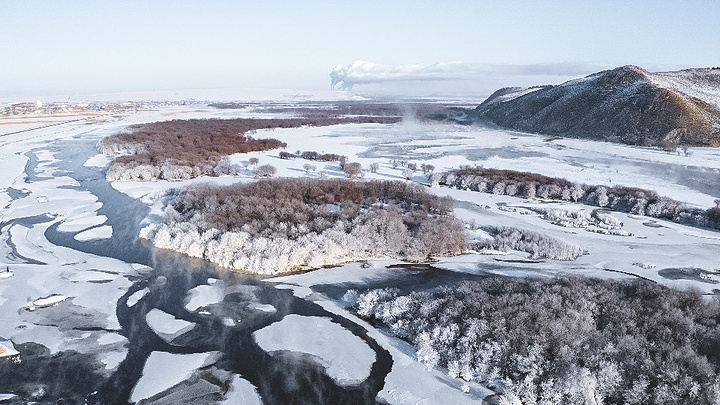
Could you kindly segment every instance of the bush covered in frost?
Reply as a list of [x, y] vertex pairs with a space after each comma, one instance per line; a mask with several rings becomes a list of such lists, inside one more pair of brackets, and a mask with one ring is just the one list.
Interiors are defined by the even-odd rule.
[[490, 385], [503, 392], [499, 402], [506, 404], [720, 404], [720, 304], [718, 299], [706, 300], [699, 292], [674, 290], [646, 281], [624, 282], [583, 278], [566, 278], [535, 280], [502, 278], [466, 283], [458, 288], [401, 295], [393, 289], [372, 290], [360, 295], [355, 308], [360, 316], [384, 323], [392, 333], [415, 344], [419, 360], [429, 366], [445, 366], [451, 376]]
[[267, 164], [266, 165], [262, 165], [256, 168], [253, 172], [255, 178], [270, 178], [274, 177], [277, 172], [277, 170], [274, 166]]
[[463, 227], [451, 214], [452, 200], [429, 194], [419, 185], [393, 181], [352, 181], [346, 180], [276, 179], [229, 186], [202, 184], [187, 187], [178, 194], [167, 209], [164, 223], [151, 225], [142, 230], [141, 236], [152, 241], [157, 247], [175, 250], [192, 256], [205, 258], [222, 266], [252, 272], [270, 274], [349, 261], [386, 258], [420, 261], [432, 256], [460, 254], [467, 248]]
[[531, 259], [539, 259], [544, 258], [556, 260], [573, 260], [587, 253], [587, 251], [577, 246], [547, 235], [527, 230], [509, 227], [498, 227], [495, 231], [492, 239], [482, 240], [476, 243], [474, 247], [479, 250], [485, 249], [489, 249], [505, 251], [514, 250], [523, 251], [529, 253]]
[[545, 220], [559, 226], [578, 228], [586, 228], [590, 226], [595, 226], [603, 229], [614, 230], [623, 228], [623, 223], [618, 218], [601, 209], [596, 209], [590, 212], [575, 209], [549, 208], [537, 208], [533, 207], [532, 210], [542, 215]]

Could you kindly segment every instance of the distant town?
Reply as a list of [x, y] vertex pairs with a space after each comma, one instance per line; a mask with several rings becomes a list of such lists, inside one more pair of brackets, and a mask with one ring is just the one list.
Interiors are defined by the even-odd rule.
[[184, 100], [180, 101], [137, 101], [115, 102], [50, 102], [46, 103], [41, 101], [33, 102], [23, 102], [11, 103], [5, 106], [0, 107], [0, 116], [37, 115], [42, 115], [73, 114], [71, 115], [106, 113], [106, 114], [127, 112], [132, 111], [153, 110], [165, 106], [194, 104], [196, 100]]

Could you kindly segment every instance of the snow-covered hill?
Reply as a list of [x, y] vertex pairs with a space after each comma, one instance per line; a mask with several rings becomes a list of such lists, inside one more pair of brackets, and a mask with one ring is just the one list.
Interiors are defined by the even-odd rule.
[[650, 73], [636, 66], [625, 66], [601, 72], [555, 86], [535, 87], [527, 89], [511, 88], [499, 90], [478, 106], [472, 115], [475, 120], [494, 124], [505, 128], [529, 132], [561, 136], [598, 139], [637, 145], [669, 147], [684, 145], [693, 146], [720, 146], [720, 68], [690, 69], [676, 72]]

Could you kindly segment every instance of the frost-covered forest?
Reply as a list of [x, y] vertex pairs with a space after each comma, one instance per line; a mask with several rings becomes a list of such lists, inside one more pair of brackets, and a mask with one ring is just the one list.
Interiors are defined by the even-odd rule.
[[599, 185], [591, 186], [571, 182], [565, 179], [544, 176], [539, 174], [477, 167], [462, 167], [437, 175], [437, 181], [441, 184], [451, 187], [501, 195], [569, 201], [628, 213], [672, 220], [681, 223], [694, 226], [710, 227], [720, 229], [720, 206], [704, 210], [689, 208], [684, 203], [660, 196], [654, 191], [637, 188], [620, 186], [611, 187]]
[[451, 215], [452, 200], [427, 193], [421, 185], [396, 181], [356, 181], [346, 180], [276, 179], [229, 186], [205, 184], [189, 186], [176, 195], [167, 209], [164, 223], [148, 225], [140, 235], [152, 241], [157, 247], [175, 250], [192, 256], [205, 258], [222, 266], [257, 273], [272, 274], [357, 260], [394, 258], [417, 261], [440, 255], [454, 255], [464, 252], [467, 244], [462, 225]]
[[374, 289], [361, 294], [354, 307], [360, 316], [383, 323], [396, 335], [415, 344], [418, 359], [429, 367], [445, 366], [452, 377], [489, 384], [501, 392], [500, 402], [506, 404], [720, 404], [720, 302], [717, 298], [705, 299], [699, 292], [671, 289], [646, 281], [625, 282], [587, 278], [522, 279], [493, 278], [477, 282], [468, 282], [457, 288], [400, 295], [396, 289]]

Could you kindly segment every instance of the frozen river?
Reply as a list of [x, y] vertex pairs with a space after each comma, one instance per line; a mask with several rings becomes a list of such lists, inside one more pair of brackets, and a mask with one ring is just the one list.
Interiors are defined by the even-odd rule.
[[[348, 290], [398, 286], [405, 292], [448, 286], [490, 275], [535, 276], [571, 273], [604, 277], [641, 277], [678, 287], [694, 286], [709, 294], [717, 289], [716, 254], [720, 241], [716, 232], [657, 221], [648, 226], [647, 219], [621, 216], [630, 237], [609, 236], [554, 226], [528, 210], [543, 204], [517, 198], [441, 188], [433, 192], [457, 199], [456, 214], [466, 222], [490, 226], [507, 225], [539, 231], [585, 247], [590, 253], [573, 262], [512, 263], [518, 257], [471, 254], [441, 260], [431, 266], [398, 267], [396, 262], [356, 263], [268, 280], [236, 273], [172, 252], [156, 250], [136, 237], [147, 219], [157, 220], [163, 191], [182, 184], [165, 182], [108, 184], [103, 176], [107, 161], [96, 153], [95, 142], [133, 123], [167, 119], [164, 110], [64, 124], [0, 137], [0, 214], [0, 265], [8, 270], [0, 278], [0, 343], [19, 352], [19, 356], [0, 358], [0, 397], [7, 403], [130, 403], [392, 403], [480, 403], [491, 391], [472, 383], [467, 394], [460, 389], [463, 382], [448, 377], [445, 369], [427, 369], [417, 361], [412, 347], [352, 315], [343, 299]], [[366, 167], [378, 161], [380, 170], [367, 178], [402, 179], [402, 167], [393, 167], [392, 159], [432, 164], [437, 172], [468, 165], [535, 172], [590, 184], [623, 185], [654, 189], [660, 194], [705, 208], [720, 196], [720, 152], [716, 149], [689, 149], [692, 156], [598, 142], [543, 137], [482, 128], [432, 124], [406, 123], [397, 125], [362, 124], [273, 130], [268, 135], [288, 142], [288, 149], [346, 154]], [[316, 173], [302, 171], [303, 160], [282, 160], [272, 151], [252, 155], [278, 167], [279, 176], [344, 177], [335, 164], [319, 165]], [[191, 111], [169, 111], [183, 118], [228, 117], [232, 112], [199, 106]], [[704, 268], [706, 278], [686, 277], [666, 269]], [[249, 176], [202, 179], [226, 183], [251, 180]], [[426, 184], [427, 178], [417, 171], [412, 180]], [[242, 163], [248, 156], [232, 156], [233, 161]]]
[[[62, 359], [62, 367], [58, 372], [65, 373], [74, 368], [90, 371], [97, 366], [91, 356], [71, 355], [65, 352], [26, 355], [40, 347], [31, 343], [17, 344], [22, 362], [0, 362], [1, 390], [16, 393], [18, 402], [40, 399], [52, 402], [61, 398], [79, 402], [86, 400], [103, 404], [135, 402], [163, 391], [152, 389], [137, 393], [143, 378], [166, 379], [172, 382], [174, 370], [161, 370], [168, 376], [146, 375], [148, 359], [159, 352], [171, 355], [211, 354], [211, 359], [202, 364], [206, 380], [214, 375], [219, 381], [235, 373], [250, 382], [265, 404], [314, 403], [373, 403], [392, 365], [390, 354], [378, 345], [363, 328], [342, 317], [327, 311], [315, 303], [295, 296], [291, 290], [275, 288], [274, 284], [218, 268], [204, 261], [165, 251], [159, 252], [138, 240], [139, 224], [149, 211], [146, 205], [115, 190], [105, 181], [103, 168], [83, 166], [84, 161], [95, 154], [95, 140], [74, 139], [69, 141], [59, 141], [46, 151], [54, 157], [52, 173], [65, 173], [77, 182], [69, 189], [90, 193], [97, 198], [97, 215], [107, 217], [102, 226], [112, 227], [112, 237], [86, 241], [78, 240], [77, 235], [88, 230], [61, 232], [62, 223], [46, 215], [8, 221], [5, 226], [33, 226], [52, 222], [44, 234], [50, 244], [89, 254], [147, 266], [146, 270], [125, 277], [131, 282], [117, 302], [116, 311], [119, 327], [104, 331], [125, 337], [127, 353], [111, 374], [87, 372], [81, 380], [70, 384], [64, 379], [43, 374], [41, 368], [53, 360]], [[259, 346], [252, 334], [290, 315], [327, 318], [357, 337], [371, 352], [368, 374], [362, 380], [350, 385], [335, 381], [311, 356], [290, 352], [271, 355]], [[190, 329], [175, 336], [165, 336], [155, 330], [147, 315], [156, 310], [192, 325]], [[221, 397], [226, 391], [222, 385], [190, 384], [174, 388], [179, 396], [194, 398]], [[38, 157], [30, 150], [25, 171], [27, 184], [51, 179], [49, 173], [38, 170]], [[211, 287], [214, 299], [194, 308], [186, 308], [187, 297], [199, 286]], [[89, 330], [87, 326], [69, 319], [60, 326], [65, 332]], [[58, 305], [52, 318], [84, 316], [81, 307], [65, 314]], [[16, 199], [25, 194], [13, 193]], [[34, 259], [17, 254], [17, 258]]]

